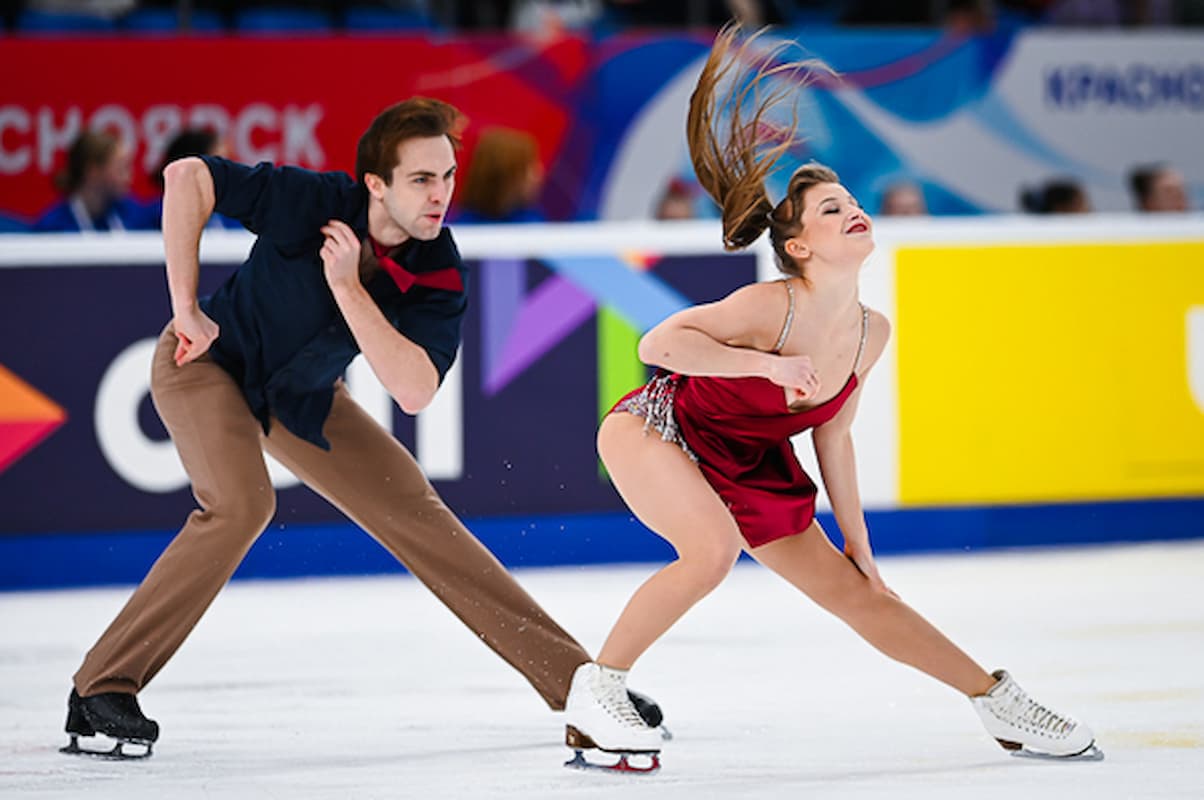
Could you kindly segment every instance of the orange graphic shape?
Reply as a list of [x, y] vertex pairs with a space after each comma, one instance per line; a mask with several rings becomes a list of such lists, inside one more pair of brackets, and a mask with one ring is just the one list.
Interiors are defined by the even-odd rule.
[[620, 259], [629, 266], [639, 272], [646, 272], [651, 270], [662, 258], [660, 255], [641, 251], [627, 250], [619, 254]]
[[66, 421], [67, 415], [63, 409], [5, 368], [0, 365], [0, 473], [5, 470], [32, 449]]

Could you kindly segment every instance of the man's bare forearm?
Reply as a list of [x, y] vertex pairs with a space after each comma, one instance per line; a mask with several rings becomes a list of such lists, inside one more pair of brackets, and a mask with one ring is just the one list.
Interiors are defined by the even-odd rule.
[[401, 408], [408, 414], [416, 414], [429, 404], [438, 388], [439, 376], [426, 350], [397, 331], [384, 316], [360, 283], [348, 281], [336, 284], [332, 291], [339, 308], [375, 374]]
[[215, 191], [212, 176], [204, 162], [196, 158], [185, 158], [171, 163], [164, 170], [165, 189], [162, 222], [168, 283], [173, 313], [177, 315], [194, 307], [197, 302], [197, 285], [199, 273], [199, 243], [205, 226], [214, 209]]

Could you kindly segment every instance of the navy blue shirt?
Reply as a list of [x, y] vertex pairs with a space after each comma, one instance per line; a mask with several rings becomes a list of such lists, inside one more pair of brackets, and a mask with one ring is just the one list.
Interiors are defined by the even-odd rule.
[[[362, 241], [367, 234], [368, 191], [345, 173], [321, 173], [263, 162], [251, 167], [214, 156], [200, 156], [212, 173], [216, 196], [215, 211], [238, 220], [258, 237], [247, 260], [214, 294], [200, 302], [202, 310], [220, 326], [220, 333], [209, 352], [240, 384], [250, 408], [268, 432], [272, 415], [296, 436], [329, 450], [321, 431], [332, 405], [335, 384], [360, 350], [326, 282], [319, 252], [325, 238], [319, 229], [331, 219], [343, 220]], [[425, 349], [441, 380], [454, 361], [461, 338], [461, 325], [466, 306], [466, 293], [417, 285], [403, 293], [384, 270], [378, 271], [364, 286], [387, 319], [401, 334]], [[454, 267], [467, 287], [467, 272], [448, 228], [432, 241], [409, 240], [391, 254], [401, 266], [415, 274]]]

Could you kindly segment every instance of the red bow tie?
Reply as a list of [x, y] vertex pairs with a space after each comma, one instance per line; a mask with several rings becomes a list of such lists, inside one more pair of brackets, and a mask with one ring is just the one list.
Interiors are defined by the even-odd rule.
[[369, 238], [374, 254], [381, 265], [404, 294], [413, 286], [418, 285], [460, 292], [464, 291], [463, 283], [458, 270], [450, 267], [422, 273], [415, 273], [407, 270], [386, 254], [390, 250], [370, 237]]

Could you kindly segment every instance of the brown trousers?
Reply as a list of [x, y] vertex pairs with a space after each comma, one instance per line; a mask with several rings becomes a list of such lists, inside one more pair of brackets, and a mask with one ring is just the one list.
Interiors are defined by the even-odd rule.
[[112, 691], [138, 693], [178, 649], [275, 513], [275, 498], [262, 453], [265, 449], [376, 539], [494, 651], [526, 677], [551, 708], [563, 709], [573, 669], [590, 658], [583, 648], [539, 607], [498, 561], [445, 506], [407, 449], [363, 411], [340, 385], [323, 432], [332, 446], [328, 452], [300, 439], [275, 421], [266, 437], [233, 379], [206, 356], [180, 368], [172, 361], [177, 339], [170, 325], [159, 339], [152, 366], [152, 399], [182, 459], [199, 506], [86, 657], [73, 682], [82, 696]]

